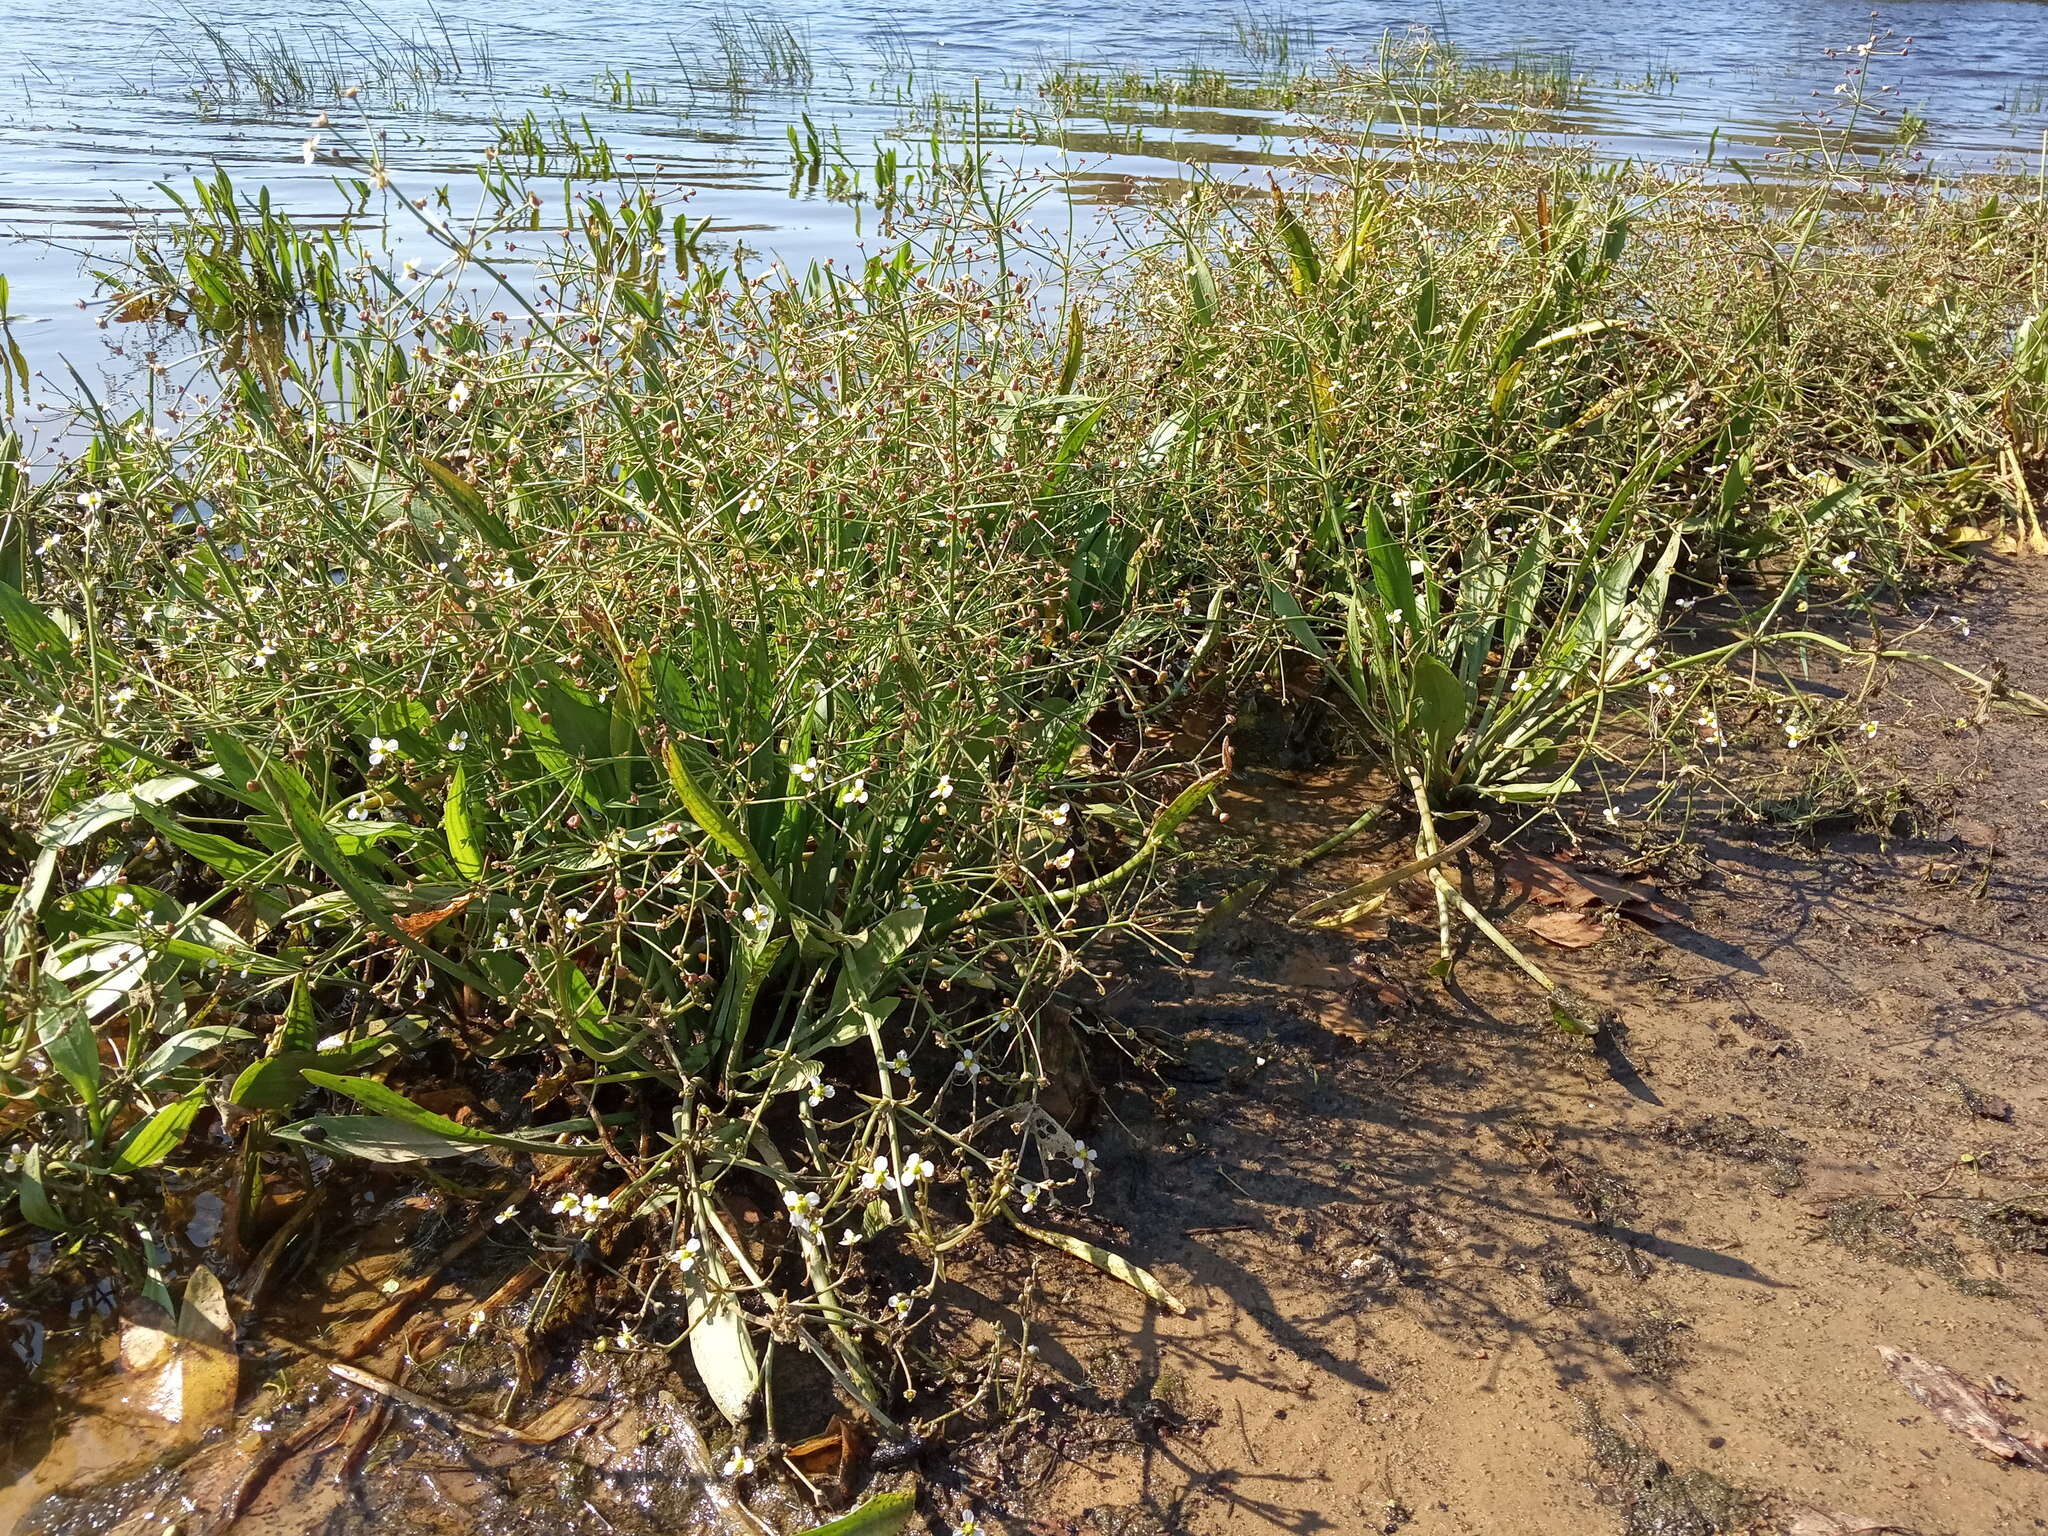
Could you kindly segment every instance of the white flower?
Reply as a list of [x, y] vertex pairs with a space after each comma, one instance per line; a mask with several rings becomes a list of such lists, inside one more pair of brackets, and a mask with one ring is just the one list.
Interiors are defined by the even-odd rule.
[[838, 1243], [842, 1246], [850, 1247], [858, 1244], [861, 1239], [859, 1234], [852, 1227], [842, 1228]]
[[820, 1197], [815, 1192], [807, 1191], [784, 1190], [783, 1199], [792, 1228], [799, 1232], [808, 1234], [816, 1230], [816, 1216], [822, 1204]]
[[1071, 1160], [1075, 1168], [1085, 1171], [1100, 1160], [1098, 1152], [1082, 1141], [1077, 1140], [1074, 1144], [1074, 1149]]
[[950, 776], [942, 774], [937, 784], [931, 792], [931, 798], [942, 802], [951, 798], [955, 791], [954, 784]]
[[751, 903], [740, 912], [741, 921], [757, 928], [765, 928], [773, 922], [773, 910]]
[[66, 707], [60, 704], [51, 710], [42, 721], [32, 728], [32, 734], [42, 739], [54, 739], [62, 728], [62, 719]]
[[394, 757], [399, 753], [400, 743], [395, 739], [372, 736], [368, 743], [369, 754], [367, 759], [371, 767], [381, 766], [388, 758]]
[[701, 1240], [691, 1236], [671, 1256], [672, 1261], [686, 1274], [694, 1270], [702, 1249]]
[[1648, 684], [1649, 691], [1653, 696], [1674, 697], [1677, 691], [1676, 681], [1667, 673], [1661, 673]]
[[1710, 710], [1703, 710], [1696, 719], [1703, 742], [1709, 745], [1720, 744], [1723, 738], [1717, 712]]
[[1072, 865], [1074, 858], [1074, 853], [1073, 849], [1067, 849], [1048, 862], [1048, 869], [1064, 871]]
[[259, 671], [267, 669], [270, 660], [276, 653], [276, 647], [271, 642], [264, 642], [248, 661], [248, 665], [251, 669]]
[[587, 1225], [595, 1225], [612, 1205], [610, 1196], [594, 1196], [586, 1193], [578, 1195], [565, 1195], [558, 1198], [550, 1207], [551, 1213], [568, 1216]]
[[580, 927], [587, 919], [587, 910], [578, 908], [570, 907], [564, 909], [562, 916], [564, 927], [572, 931]]
[[89, 513], [97, 511], [104, 503], [104, 494], [96, 490], [88, 490], [79, 494], [76, 499], [78, 507]]
[[935, 1166], [929, 1158], [914, 1156], [905, 1163], [901, 1177], [903, 1182], [907, 1184], [921, 1180], [928, 1180], [934, 1176], [936, 1171]]
[[466, 407], [472, 397], [472, 388], [468, 382], [460, 381], [454, 385], [448, 398], [448, 407], [451, 412], [460, 412]]
[[1851, 568], [1859, 557], [1858, 552], [1852, 550], [1842, 552], [1830, 558], [1829, 564], [1838, 576], [1846, 578], [1850, 574]]
[[953, 1069], [955, 1075], [964, 1075], [971, 1081], [978, 1078], [981, 1068], [972, 1050], [963, 1049]]
[[856, 777], [842, 789], [837, 802], [842, 806], [867, 803], [869, 797], [864, 778]]
[[1810, 733], [1802, 721], [1788, 720], [1783, 723], [1787, 749], [1797, 749], [1809, 739]]
[[820, 768], [816, 756], [807, 758], [793, 769], [795, 777], [801, 782], [807, 784], [815, 783], [819, 776]]
[[907, 1317], [911, 1309], [912, 1299], [908, 1294], [898, 1292], [891, 1297], [888, 1304], [891, 1310], [900, 1318]]
[[836, 1089], [834, 1085], [824, 1082], [821, 1077], [812, 1077], [807, 1085], [807, 1101], [810, 1107], [816, 1108], [827, 1100], [836, 1096]]
[[1070, 802], [1064, 802], [1046, 813], [1047, 818], [1055, 827], [1063, 827], [1067, 825], [1072, 810]]
[[890, 1172], [890, 1163], [886, 1156], [878, 1155], [874, 1159], [869, 1169], [864, 1172], [860, 1181], [861, 1191], [872, 1193], [877, 1192], [885, 1187], [896, 1188], [896, 1182]]
[[321, 144], [321, 136], [316, 134], [303, 141], [301, 148], [302, 163], [309, 165], [314, 164]]
[[982, 1536], [982, 1528], [978, 1520], [970, 1514], [959, 1521], [956, 1527], [957, 1536]]
[[900, 1049], [886, 1064], [889, 1069], [906, 1077], [910, 1076], [912, 1072], [910, 1060], [904, 1050]]
[[722, 1466], [722, 1475], [728, 1478], [734, 1478], [749, 1475], [755, 1470], [756, 1462], [741, 1448], [735, 1447], [728, 1456]]
[[466, 750], [469, 740], [468, 733], [458, 730], [449, 737], [446, 744], [448, 752], [458, 754]]
[[1874, 720], [1865, 720], [1859, 727], [1862, 734], [1866, 739], [1874, 738], [1878, 733], [1880, 729], [1879, 723]]

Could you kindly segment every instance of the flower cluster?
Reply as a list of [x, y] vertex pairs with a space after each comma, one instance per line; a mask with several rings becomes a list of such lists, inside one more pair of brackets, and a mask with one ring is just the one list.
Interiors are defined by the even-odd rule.
[[563, 1195], [550, 1205], [551, 1213], [564, 1216], [587, 1225], [595, 1226], [612, 1207], [612, 1201], [609, 1195], [595, 1196], [586, 1193], [574, 1195]]
[[822, 1200], [816, 1192], [787, 1189], [783, 1191], [783, 1201], [791, 1227], [799, 1233], [810, 1235], [817, 1231], [817, 1216], [822, 1207]]
[[887, 1155], [877, 1155], [859, 1180], [859, 1188], [865, 1193], [874, 1194], [886, 1189], [893, 1191], [913, 1188], [917, 1183], [934, 1178], [937, 1166], [928, 1158], [914, 1155], [904, 1160], [900, 1167], [893, 1167]]

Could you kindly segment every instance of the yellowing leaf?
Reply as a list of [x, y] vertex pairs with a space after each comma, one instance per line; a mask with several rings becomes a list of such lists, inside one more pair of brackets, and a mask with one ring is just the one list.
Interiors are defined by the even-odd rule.
[[1186, 1307], [1148, 1271], [1121, 1256], [1073, 1236], [1031, 1226], [1011, 1215], [1012, 1226], [1022, 1233], [1072, 1255], [1136, 1289], [1177, 1316], [1186, 1314]]

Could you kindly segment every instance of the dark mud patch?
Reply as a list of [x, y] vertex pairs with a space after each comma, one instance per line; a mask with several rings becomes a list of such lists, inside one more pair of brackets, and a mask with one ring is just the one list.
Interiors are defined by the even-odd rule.
[[1674, 1115], [1657, 1124], [1652, 1133], [1674, 1147], [1760, 1165], [1764, 1189], [1781, 1198], [1804, 1184], [1807, 1143], [1774, 1127], [1757, 1125], [1741, 1113], [1729, 1112], [1696, 1116]]
[[1639, 1375], [1652, 1380], [1670, 1380], [1687, 1362], [1687, 1338], [1691, 1326], [1682, 1318], [1646, 1309], [1631, 1319], [1626, 1331], [1616, 1335], [1615, 1344]]
[[1589, 1406], [1579, 1427], [1590, 1448], [1592, 1477], [1600, 1499], [1616, 1513], [1623, 1536], [1731, 1536], [1760, 1530], [1767, 1511], [1767, 1500], [1705, 1469], [1677, 1469], [1646, 1445], [1617, 1431]]
[[1961, 1220], [1964, 1227], [1993, 1251], [2013, 1255], [2048, 1255], [2048, 1194], [2038, 1197], [1968, 1202]]
[[1857, 1194], [1832, 1201], [1822, 1210], [1817, 1229], [1819, 1237], [1863, 1258], [1879, 1260], [1892, 1266], [1928, 1271], [1969, 1294], [1998, 1295], [1997, 1282], [1972, 1274], [1963, 1252], [1941, 1218], [1929, 1218], [1909, 1200]]

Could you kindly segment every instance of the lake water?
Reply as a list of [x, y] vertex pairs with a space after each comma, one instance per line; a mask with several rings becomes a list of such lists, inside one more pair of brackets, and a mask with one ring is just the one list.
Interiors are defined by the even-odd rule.
[[[463, 178], [505, 117], [584, 120], [655, 180], [692, 191], [691, 212], [712, 219], [712, 245], [739, 242], [794, 262], [852, 247], [855, 211], [792, 182], [787, 128], [803, 114], [857, 151], [903, 122], [907, 97], [982, 87], [993, 102], [1014, 103], [1020, 76], [1064, 60], [1152, 68], [1198, 63], [1243, 73], [1314, 62], [1325, 50], [1366, 55], [1386, 32], [1428, 26], [1480, 58], [1567, 54], [1592, 87], [1557, 126], [1592, 137], [1604, 153], [1671, 161], [1696, 158], [1713, 128], [1725, 153], [1756, 155], [1811, 133], [1814, 115], [1836, 108], [1844, 62], [1826, 55], [1887, 29], [1896, 36], [1872, 65], [1884, 101], [1927, 120], [1921, 164], [1931, 171], [2036, 158], [2048, 120], [2048, 0], [1915, 0], [1874, 10], [1847, 0], [1442, 0], [1438, 5], [1334, 0], [1236, 10], [1144, 0], [968, 4], [961, 0], [842, 1], [743, 15], [718, 6], [651, 0], [300, 0], [290, 6], [232, 0], [190, 11], [151, 0], [0, 0], [0, 271], [10, 279], [13, 334], [35, 365], [61, 380], [60, 359], [118, 394], [122, 375], [90, 297], [89, 265], [121, 249], [138, 211], [165, 207], [157, 182], [185, 183], [217, 166], [311, 222], [334, 219], [346, 204], [335, 184], [371, 132], [384, 135], [388, 160], [414, 189]], [[1189, 162], [1258, 163], [1287, 153], [1286, 121], [1254, 112], [1163, 115], [1138, 109], [1146, 139], [1133, 151], [1129, 123], [1082, 126], [1064, 154], [1017, 147], [1062, 171], [1077, 201], [1115, 201], [1149, 179], [1184, 175]], [[281, 95], [227, 69], [227, 58], [289, 54], [305, 77]], [[314, 113], [334, 114], [311, 165], [301, 162]], [[332, 87], [343, 80], [366, 88], [344, 113]]]

